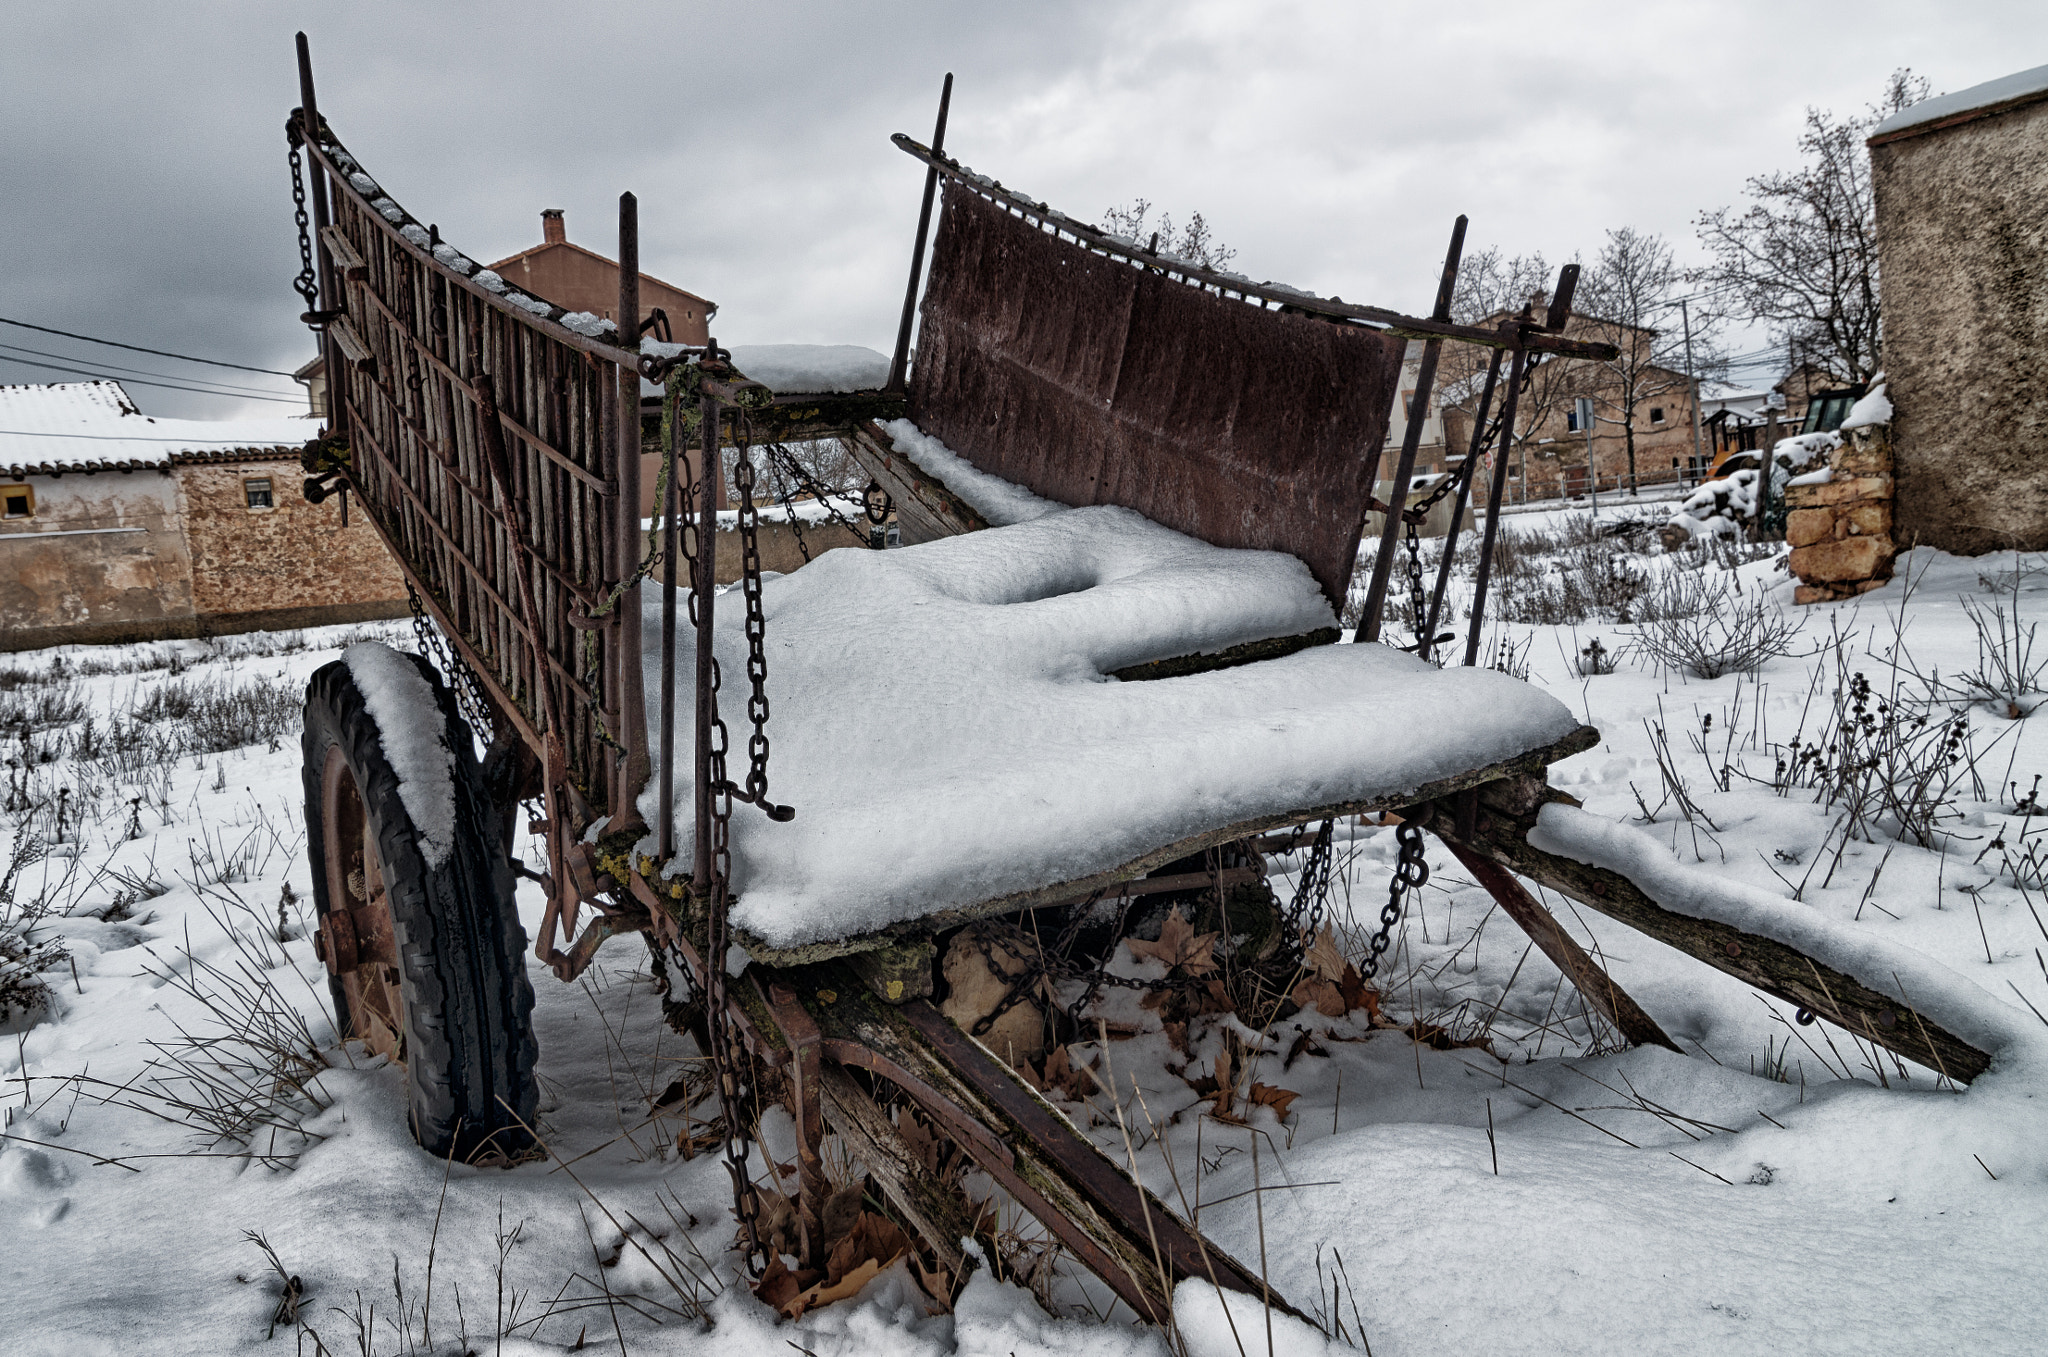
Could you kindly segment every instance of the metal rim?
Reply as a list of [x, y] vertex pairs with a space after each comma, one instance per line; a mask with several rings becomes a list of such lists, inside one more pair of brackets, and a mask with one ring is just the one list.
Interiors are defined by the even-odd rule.
[[345, 1007], [347, 1027], [342, 1039], [363, 1041], [369, 1050], [401, 1064], [405, 1056], [404, 998], [395, 939], [395, 924], [375, 834], [371, 833], [359, 784], [339, 745], [329, 748], [322, 774], [322, 825], [329, 911], [321, 924], [326, 960]]

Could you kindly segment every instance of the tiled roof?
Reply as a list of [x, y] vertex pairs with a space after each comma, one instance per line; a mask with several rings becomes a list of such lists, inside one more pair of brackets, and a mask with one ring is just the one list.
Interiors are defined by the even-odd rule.
[[165, 468], [176, 462], [231, 460], [257, 450], [272, 456], [294, 452], [320, 432], [320, 422], [308, 418], [208, 421], [143, 416], [116, 381], [98, 380], [76, 383], [0, 386], [0, 476], [16, 478], [31, 475]]

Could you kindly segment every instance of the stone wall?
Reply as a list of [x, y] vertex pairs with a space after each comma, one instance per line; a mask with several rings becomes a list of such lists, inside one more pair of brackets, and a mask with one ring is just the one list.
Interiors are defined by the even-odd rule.
[[[407, 608], [403, 579], [380, 538], [358, 510], [343, 528], [338, 496], [317, 505], [306, 502], [299, 488], [304, 475], [296, 461], [279, 459], [175, 466], [173, 474], [177, 482], [190, 564], [192, 607], [201, 633], [308, 626], [405, 615]], [[272, 507], [249, 507], [245, 482], [256, 477], [270, 480]]]
[[0, 523], [0, 652], [51, 646], [192, 635], [193, 615], [189, 562], [179, 523], [176, 487], [171, 475], [155, 470], [28, 476], [22, 481], [34, 495], [34, 516]]
[[1872, 139], [1871, 153], [1884, 312], [1884, 361], [1897, 413], [1893, 425], [1899, 491], [1897, 537], [1961, 554], [2048, 546], [2048, 255], [2048, 100], [1954, 122], [1934, 122]]
[[1801, 604], [1842, 600], [1878, 587], [1891, 578], [1896, 551], [1894, 536], [1894, 461], [1890, 428], [1884, 424], [1844, 431], [1842, 444], [1828, 454], [1828, 481], [1816, 484], [1794, 484], [1786, 486], [1786, 541], [1791, 545], [1790, 568], [1799, 581], [1794, 600]]

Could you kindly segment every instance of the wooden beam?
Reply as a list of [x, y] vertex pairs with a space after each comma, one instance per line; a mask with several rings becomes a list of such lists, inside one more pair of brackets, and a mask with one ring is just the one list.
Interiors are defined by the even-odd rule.
[[960, 1189], [940, 1182], [909, 1147], [889, 1116], [844, 1068], [827, 1063], [820, 1073], [826, 1119], [854, 1156], [882, 1188], [883, 1194], [956, 1280], [963, 1276], [965, 1257], [959, 1242], [973, 1234], [973, 1211]]
[[1662, 1029], [1521, 885], [1507, 869], [1462, 844], [1446, 839], [1445, 845], [1529, 937], [1574, 985], [1594, 1009], [1635, 1045], [1658, 1045], [1674, 1051], [1681, 1050]]
[[[1563, 894], [1785, 1002], [1795, 1004], [1862, 1038], [1963, 1084], [1988, 1070], [1991, 1057], [1880, 988], [1892, 977], [1870, 977], [1870, 983], [1815, 960], [1788, 944], [1722, 923], [1667, 910], [1619, 872], [1574, 861], [1532, 847], [1526, 839], [1542, 800], [1569, 799], [1546, 788], [1536, 807], [1504, 814], [1497, 805], [1482, 811], [1464, 845], [1480, 855]], [[1448, 842], [1458, 834], [1448, 809], [1417, 807], [1413, 815]]]
[[851, 457], [890, 494], [902, 524], [914, 530], [916, 541], [927, 541], [988, 528], [990, 523], [977, 511], [889, 444], [878, 425], [870, 423], [856, 429], [841, 441]]

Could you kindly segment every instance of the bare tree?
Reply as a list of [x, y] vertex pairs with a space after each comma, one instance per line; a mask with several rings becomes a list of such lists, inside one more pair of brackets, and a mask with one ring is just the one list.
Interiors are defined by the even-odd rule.
[[1865, 382], [1881, 368], [1882, 328], [1871, 174], [1865, 139], [1877, 122], [1927, 97], [1929, 83], [1903, 67], [1891, 74], [1881, 100], [1861, 116], [1837, 120], [1829, 111], [1808, 107], [1799, 146], [1805, 164], [1797, 171], [1756, 176], [1746, 182], [1747, 209], [1724, 208], [1701, 214], [1696, 223], [1700, 241], [1714, 257], [1714, 263], [1691, 274], [1691, 281], [1720, 293], [1720, 311], [1767, 324], [1776, 343], [1790, 343], [1821, 365]]
[[1237, 254], [1236, 250], [1216, 240], [1203, 215], [1198, 211], [1192, 214], [1185, 225], [1177, 227], [1171, 214], [1161, 213], [1155, 226], [1148, 226], [1147, 220], [1153, 204], [1143, 198], [1136, 198], [1127, 206], [1109, 208], [1104, 215], [1104, 225], [1108, 231], [1145, 245], [1153, 231], [1157, 231], [1157, 242], [1149, 247], [1206, 268], [1222, 270]]
[[[1452, 318], [1462, 324], [1495, 325], [1531, 305], [1539, 315], [1547, 304], [1555, 273], [1541, 253], [1508, 257], [1497, 247], [1490, 246], [1464, 254], [1452, 303]], [[1578, 380], [1571, 370], [1578, 364], [1552, 356], [1530, 367], [1518, 400], [1512, 447], [1518, 449], [1538, 434], [1570, 400]], [[1474, 413], [1493, 352], [1475, 345], [1447, 345], [1440, 360], [1439, 379], [1442, 405]], [[1505, 393], [1496, 392], [1495, 407], [1498, 411]]]
[[1516, 313], [1531, 297], [1548, 289], [1553, 274], [1542, 253], [1505, 257], [1498, 246], [1490, 246], [1463, 254], [1451, 308], [1452, 320], [1462, 324], [1483, 324]]
[[[1617, 345], [1617, 358], [1603, 363], [1577, 365], [1580, 393], [1593, 396], [1597, 420], [1619, 426], [1624, 436], [1631, 493], [1637, 492], [1637, 413], [1652, 400], [1690, 387], [1684, 337], [1671, 309], [1685, 276], [1674, 262], [1671, 246], [1662, 237], [1626, 227], [1606, 232], [1607, 238], [1579, 290], [1589, 335]], [[1705, 362], [1711, 345], [1703, 326], [1693, 331], [1693, 363]]]

